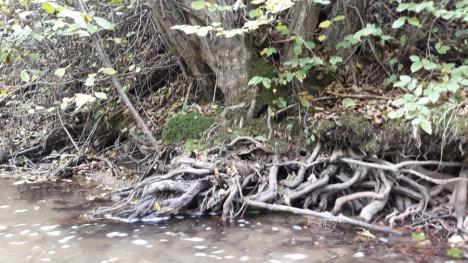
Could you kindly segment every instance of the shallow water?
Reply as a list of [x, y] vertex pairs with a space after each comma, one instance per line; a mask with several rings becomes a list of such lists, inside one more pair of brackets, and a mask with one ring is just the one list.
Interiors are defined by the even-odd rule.
[[[227, 226], [212, 218], [187, 218], [179, 217], [165, 223], [154, 225], [114, 223], [90, 223], [83, 220], [79, 215], [94, 205], [86, 201], [86, 195], [98, 191], [72, 182], [50, 183], [13, 186], [9, 180], [0, 179], [0, 262], [194, 262], [354, 262], [443, 262], [449, 259], [441, 257], [429, 247], [423, 247], [415, 250], [418, 246], [405, 239], [380, 236], [372, 241], [359, 241], [354, 231], [332, 231], [308, 224], [306, 218], [281, 214], [271, 215], [253, 215], [237, 221]], [[405, 251], [412, 251], [409, 256]]]

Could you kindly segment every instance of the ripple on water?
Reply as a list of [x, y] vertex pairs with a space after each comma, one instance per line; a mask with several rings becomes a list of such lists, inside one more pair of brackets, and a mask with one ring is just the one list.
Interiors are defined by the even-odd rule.
[[46, 232], [54, 229], [58, 227], [60, 225], [50, 225], [48, 226], [44, 226], [40, 227], [40, 231], [41, 230]]
[[53, 231], [47, 232], [45, 233], [49, 236], [54, 236], [55, 237], [60, 235], [61, 233], [61, 231], [56, 230], [58, 231]]
[[191, 238], [185, 238], [181, 239], [181, 240], [193, 242], [201, 242], [205, 240], [204, 238], [197, 237], [193, 237]]
[[108, 238], [119, 237], [124, 237], [129, 235], [127, 233], [115, 232], [109, 232], [111, 233], [107, 233], [106, 235]]
[[301, 260], [307, 258], [307, 255], [299, 253], [294, 253], [292, 254], [287, 254], [283, 256], [285, 258], [289, 260]]
[[133, 240], [131, 243], [135, 245], [147, 245], [148, 243], [148, 241], [140, 239], [135, 239], [137, 240]]
[[58, 241], [60, 244], [64, 244], [71, 240], [72, 239], [76, 237], [74, 236], [69, 236], [65, 237], [61, 239]]

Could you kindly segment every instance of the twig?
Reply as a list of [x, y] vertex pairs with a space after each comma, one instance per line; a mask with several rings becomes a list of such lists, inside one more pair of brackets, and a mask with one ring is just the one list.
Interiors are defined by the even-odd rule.
[[62, 127], [66, 133], [68, 137], [74, 146], [78, 153], [79, 155], [80, 151], [80, 150], [78, 146], [75, 142], [73, 138], [66, 127], [65, 126], [60, 113], [58, 109], [56, 109], [57, 114]]

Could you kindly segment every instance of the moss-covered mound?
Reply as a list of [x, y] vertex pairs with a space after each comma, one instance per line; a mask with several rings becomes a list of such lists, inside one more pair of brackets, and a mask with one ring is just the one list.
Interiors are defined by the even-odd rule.
[[181, 113], [174, 116], [167, 121], [164, 127], [162, 134], [162, 138], [164, 143], [169, 144], [176, 144], [181, 143], [189, 139], [199, 139], [204, 131], [208, 129], [212, 125], [214, 121], [211, 117], [206, 116], [195, 113]]
[[467, 148], [468, 138], [468, 117], [464, 116], [459, 116], [455, 117], [449, 122], [440, 124], [435, 126], [433, 134], [429, 135], [421, 131], [416, 132], [410, 123], [390, 120], [382, 125], [374, 125], [371, 121], [364, 117], [356, 114], [345, 114], [334, 119], [319, 120], [315, 125], [317, 137], [323, 144], [330, 148], [339, 147], [348, 147], [357, 148], [369, 154], [384, 154], [394, 152], [398, 152], [407, 155], [415, 154], [432, 155], [439, 157], [441, 153], [444, 159], [458, 159]]

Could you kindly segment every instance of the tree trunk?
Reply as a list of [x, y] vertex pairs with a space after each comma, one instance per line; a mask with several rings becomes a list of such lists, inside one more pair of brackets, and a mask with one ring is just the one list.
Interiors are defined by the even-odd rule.
[[[289, 25], [288, 29], [291, 35], [300, 36], [304, 41], [308, 41], [313, 40], [313, 34], [317, 26], [319, 16], [320, 6], [316, 4], [312, 1], [306, 0], [299, 0], [301, 1], [296, 1], [290, 15], [291, 16]], [[285, 48], [286, 51], [282, 61], [286, 61], [291, 59], [295, 56], [293, 51], [294, 45], [288, 43]]]
[[[225, 12], [202, 10], [194, 10], [190, 8], [192, 0], [153, 0], [152, 5], [154, 17], [159, 31], [165, 40], [168, 47], [174, 49], [181, 57], [181, 66], [186, 77], [197, 79], [207, 91], [219, 88], [223, 94], [226, 106], [243, 102], [249, 102], [254, 97], [254, 92], [250, 92], [248, 87], [250, 50], [245, 35], [238, 35], [231, 38], [218, 37], [211, 33], [204, 37], [200, 37], [194, 34], [188, 35], [180, 31], [170, 29], [175, 25], [195, 25], [206, 26], [218, 21], [224, 29], [240, 28], [243, 24], [243, 11]], [[224, 0], [210, 1], [221, 6], [230, 4], [234, 1]]]
[[[346, 68], [350, 74], [348, 76], [352, 77], [352, 81], [356, 86], [359, 81], [356, 73], [357, 69], [355, 60], [352, 56], [355, 51], [353, 48], [336, 50], [336, 45], [348, 35], [356, 32], [362, 28], [365, 23], [365, 17], [367, 5], [365, 0], [335, 0], [332, 4], [332, 8], [328, 17], [331, 21], [335, 17], [341, 15], [345, 15], [345, 20], [334, 24], [328, 28], [327, 28], [325, 33], [326, 37], [325, 46], [328, 51], [342, 57], [346, 64]], [[345, 82], [349, 82], [351, 80], [344, 80]]]
[[[341, 15], [346, 16], [344, 21], [335, 23], [326, 30], [326, 37], [325, 45], [328, 49], [333, 51], [336, 50], [336, 44], [342, 40], [348, 35], [356, 32], [362, 28], [365, 21], [366, 0], [335, 0], [332, 4], [332, 8], [328, 18], [331, 20], [335, 17]], [[350, 53], [345, 51], [344, 51], [339, 52]]]

